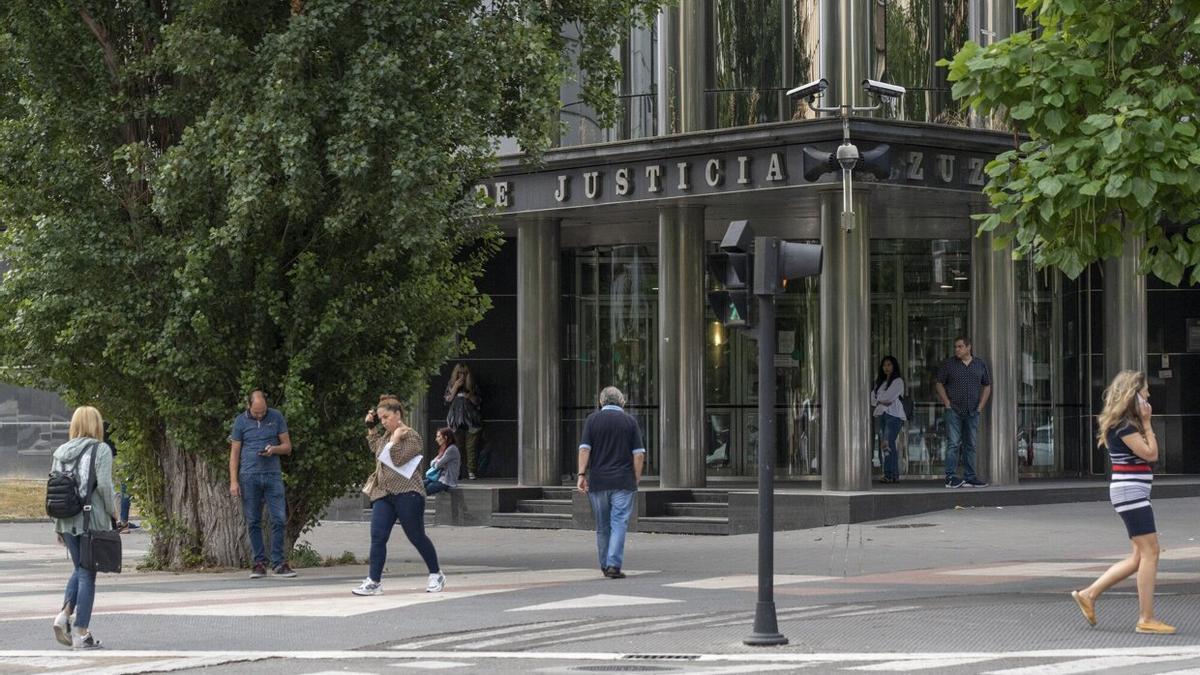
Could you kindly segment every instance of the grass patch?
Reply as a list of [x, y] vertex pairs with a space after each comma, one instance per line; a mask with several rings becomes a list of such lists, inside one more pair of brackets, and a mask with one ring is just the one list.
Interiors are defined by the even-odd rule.
[[352, 552], [345, 551], [339, 556], [327, 556], [323, 557], [306, 541], [302, 541], [294, 545], [292, 552], [288, 560], [293, 568], [328, 567], [340, 565], [352, 565], [362, 563]]
[[47, 518], [45, 510], [45, 480], [15, 479], [2, 479], [0, 483], [0, 522], [26, 519]]

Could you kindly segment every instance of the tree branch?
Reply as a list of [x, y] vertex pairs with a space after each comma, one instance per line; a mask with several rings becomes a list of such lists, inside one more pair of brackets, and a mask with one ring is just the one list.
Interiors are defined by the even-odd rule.
[[86, 9], [81, 7], [79, 12], [82, 19], [97, 40], [102, 50], [105, 64], [110, 74], [114, 87], [118, 87], [120, 82], [118, 59], [114, 48], [109, 38], [109, 34], [106, 28], [94, 19]]

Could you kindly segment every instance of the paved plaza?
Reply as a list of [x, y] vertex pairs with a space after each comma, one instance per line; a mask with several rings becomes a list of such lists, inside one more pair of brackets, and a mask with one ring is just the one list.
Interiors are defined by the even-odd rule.
[[[1087, 583], [1129, 547], [1119, 520], [1105, 502], [1037, 506], [953, 509], [892, 520], [777, 533], [776, 596], [780, 629], [790, 644], [774, 648], [745, 647], [755, 607], [756, 535], [702, 537], [636, 533], [628, 539], [625, 580], [605, 580], [596, 569], [591, 532], [451, 527], [430, 528], [448, 578], [444, 594], [425, 594], [423, 565], [396, 528], [382, 597], [356, 597], [349, 591], [365, 574], [365, 565], [302, 569], [298, 578], [249, 580], [244, 572], [171, 574], [131, 571], [150, 541], [143, 531], [125, 537], [129, 572], [100, 577], [92, 628], [106, 650], [77, 654], [55, 644], [49, 627], [70, 567], [48, 524], [0, 524], [0, 673], [86, 672], [343, 673], [463, 672], [538, 673], [640, 672], [647, 673], [753, 673], [757, 672], [1136, 673], [1200, 672], [1200, 497], [1155, 501], [1163, 543], [1158, 614], [1180, 628], [1176, 636], [1135, 635], [1136, 599], [1131, 581], [1116, 588], [1099, 602], [1099, 626], [1086, 626], [1066, 592]], [[327, 522], [303, 538], [325, 556], [350, 551], [365, 559], [369, 543], [365, 522]]]

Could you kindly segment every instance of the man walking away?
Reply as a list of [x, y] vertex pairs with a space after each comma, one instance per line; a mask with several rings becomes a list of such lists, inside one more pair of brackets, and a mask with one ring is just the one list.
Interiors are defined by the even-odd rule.
[[297, 576], [283, 556], [284, 527], [286, 518], [286, 503], [279, 456], [291, 454], [292, 448], [286, 420], [278, 410], [268, 407], [264, 392], [255, 389], [247, 398], [248, 409], [235, 418], [230, 435], [231, 446], [229, 467], [231, 496], [241, 498], [254, 559], [250, 579], [265, 577], [267, 562], [263, 543], [262, 522], [262, 509], [265, 500], [271, 521], [271, 568], [278, 577], [293, 577]]
[[645, 449], [636, 420], [622, 409], [626, 402], [624, 394], [617, 387], [607, 386], [601, 392], [599, 398], [601, 409], [589, 415], [585, 423], [578, 455], [578, 489], [588, 495], [596, 523], [599, 564], [604, 575], [612, 580], [626, 577], [621, 571], [625, 538], [645, 460]]
[[[946, 488], [973, 487], [986, 487], [987, 483], [977, 477], [975, 470], [976, 444], [980, 414], [986, 405], [991, 393], [992, 383], [990, 372], [985, 362], [972, 354], [972, 344], [969, 338], [959, 337], [954, 341], [954, 356], [943, 363], [937, 373], [936, 391], [945, 408], [948, 446], [945, 462]], [[957, 465], [960, 449], [963, 463], [963, 479], [956, 477]]]

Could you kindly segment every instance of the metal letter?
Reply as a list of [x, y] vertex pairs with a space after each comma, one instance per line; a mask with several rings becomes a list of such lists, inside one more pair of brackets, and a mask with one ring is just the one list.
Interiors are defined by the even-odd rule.
[[660, 192], [660, 179], [662, 172], [662, 165], [650, 165], [646, 167], [646, 175], [649, 182], [648, 182], [647, 192], [654, 193]]
[[558, 187], [554, 194], [556, 201], [561, 202], [566, 202], [569, 198], [569, 177], [566, 175], [558, 175]]
[[690, 186], [688, 182], [688, 172], [689, 162], [678, 162], [677, 166], [679, 170], [679, 175], [678, 190], [690, 190]]
[[585, 180], [585, 196], [589, 199], [595, 199], [599, 193], [599, 171], [594, 171], [592, 172], [585, 172], [584, 176]]
[[722, 160], [715, 158], [708, 160], [706, 167], [706, 183], [711, 187], [718, 187], [723, 181]]
[[922, 166], [923, 160], [923, 153], [913, 151], [908, 153], [908, 162], [907, 179], [912, 180], [923, 180], [923, 170]]
[[767, 180], [772, 182], [781, 181], [785, 179], [782, 166], [782, 161], [778, 153], [772, 153], [770, 159], [767, 175]]
[[631, 185], [629, 177], [629, 170], [627, 167], [623, 167], [617, 170], [615, 179], [617, 195], [625, 195], [629, 194]]
[[738, 156], [739, 172], [739, 176], [737, 182], [739, 184], [749, 184], [749, 180], [748, 169], [749, 157], [745, 156]]
[[509, 207], [509, 195], [511, 186], [511, 182], [495, 182], [495, 203], [497, 207]]
[[968, 184], [976, 186], [981, 186], [985, 185], [986, 181], [984, 177], [984, 169], [986, 162], [981, 158], [970, 158], [968, 163], [969, 169], [969, 173]]
[[948, 183], [953, 182], [954, 176], [954, 166], [956, 158], [955, 155], [941, 154], [937, 154], [939, 176], [943, 182]]
[[476, 195], [478, 199], [482, 200], [486, 199], [490, 197], [488, 186], [485, 184], [476, 184], [475, 189]]

